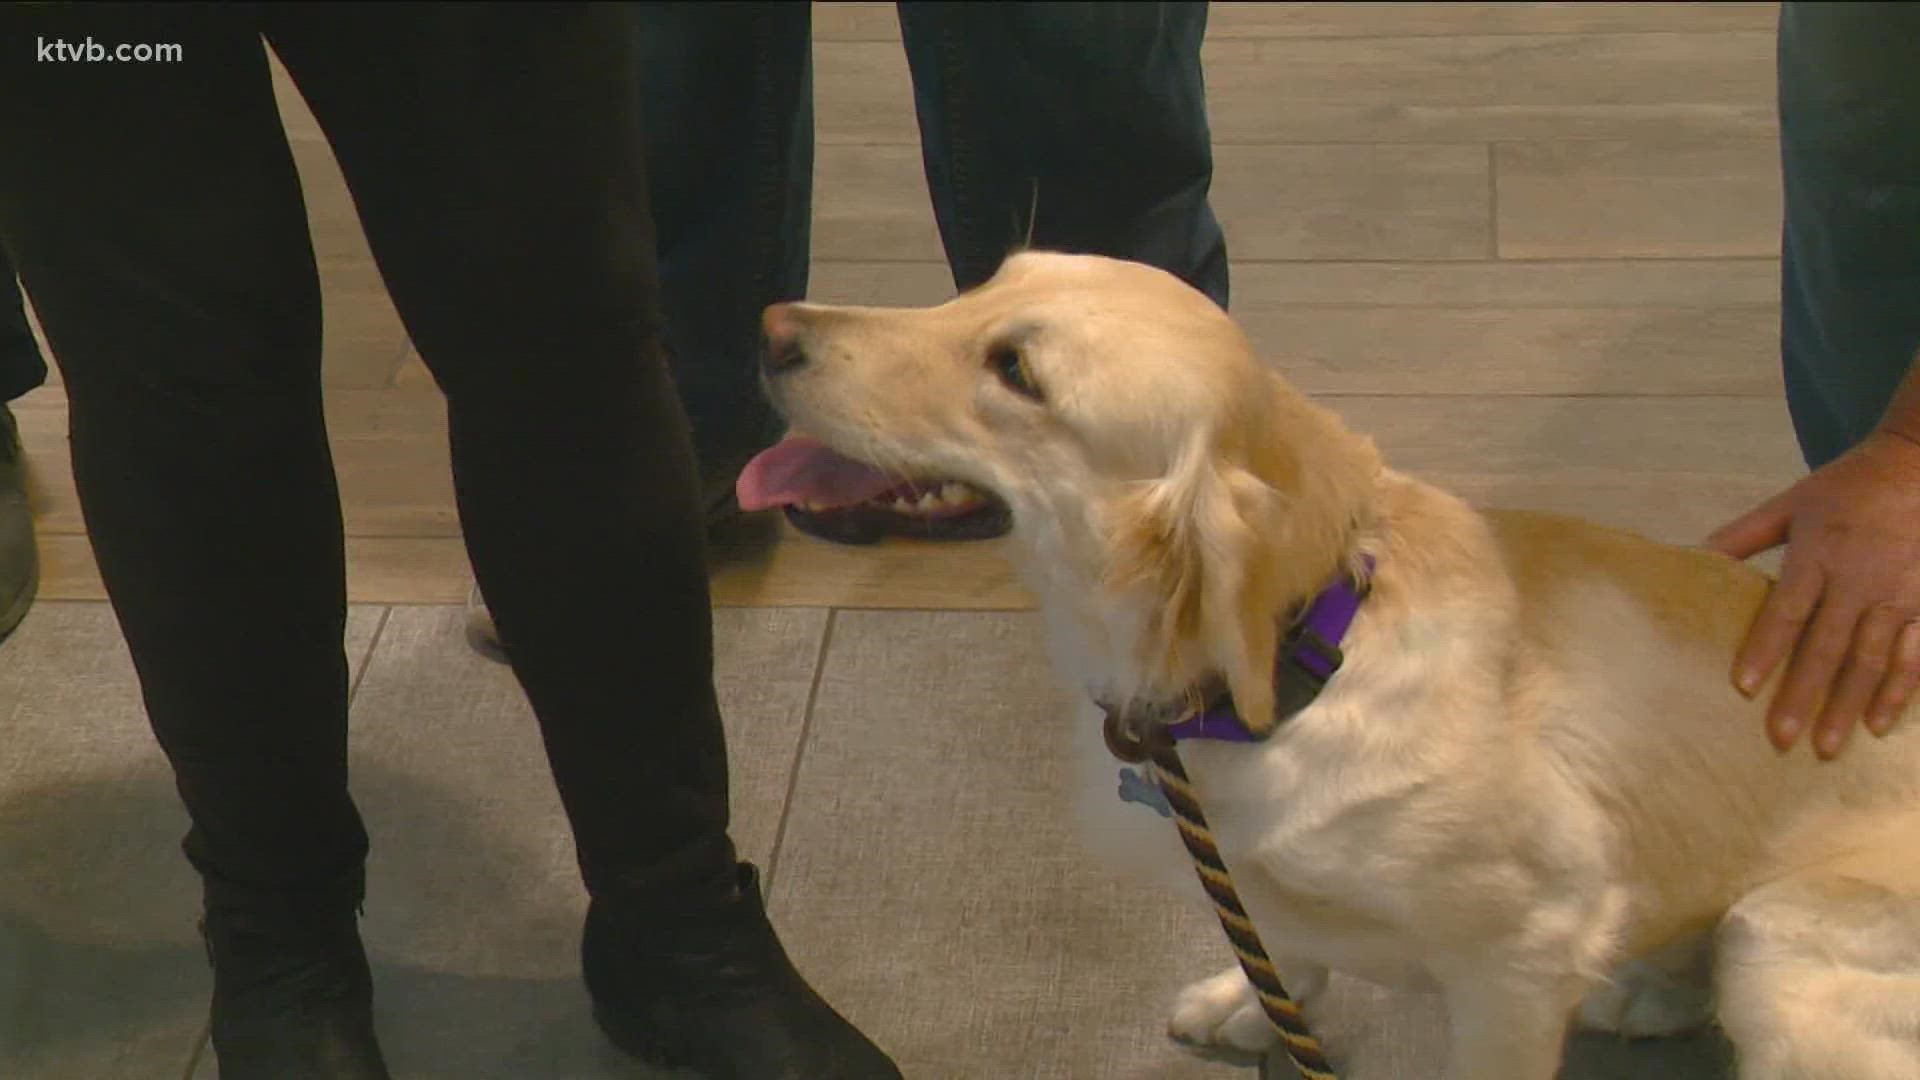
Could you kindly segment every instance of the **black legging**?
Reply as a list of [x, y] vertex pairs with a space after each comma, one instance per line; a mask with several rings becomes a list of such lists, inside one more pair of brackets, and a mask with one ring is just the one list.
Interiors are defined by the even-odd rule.
[[46, 369], [28, 323], [12, 265], [4, 249], [0, 247], [0, 407], [40, 386], [46, 377]]
[[[100, 569], [138, 670], [148, 712], [193, 821], [186, 852], [210, 885], [242, 897], [356, 891], [368, 841], [347, 790], [343, 526], [322, 415], [319, 287], [296, 172], [274, 104], [262, 33], [286, 64], [332, 143], [398, 312], [446, 396], [458, 507], [477, 576], [538, 718], [590, 890], [654, 892], [731, 879], [724, 742], [711, 677], [711, 625], [699, 506], [686, 424], [660, 356], [631, 32], [625, 5], [99, 6], [59, 4], [0, 7], [0, 233], [44, 322], [68, 388], [75, 476]], [[179, 44], [178, 62], [40, 61], [36, 50], [89, 39], [101, 45]]]

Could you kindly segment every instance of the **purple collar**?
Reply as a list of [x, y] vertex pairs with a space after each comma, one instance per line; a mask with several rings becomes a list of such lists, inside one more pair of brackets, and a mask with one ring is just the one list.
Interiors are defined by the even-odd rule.
[[[1344, 577], [1320, 592], [1282, 640], [1276, 655], [1274, 678], [1276, 726], [1308, 707], [1345, 661], [1341, 646], [1366, 596], [1376, 560], [1370, 555], [1362, 557], [1365, 577], [1357, 581]], [[1221, 691], [1199, 710], [1188, 710], [1182, 717], [1160, 729], [1175, 742], [1198, 739], [1246, 743], [1260, 742], [1236, 712], [1231, 697]], [[1103, 704], [1107, 714], [1107, 740], [1110, 750], [1123, 761], [1145, 760], [1145, 747], [1138, 732], [1129, 730], [1120, 710]]]

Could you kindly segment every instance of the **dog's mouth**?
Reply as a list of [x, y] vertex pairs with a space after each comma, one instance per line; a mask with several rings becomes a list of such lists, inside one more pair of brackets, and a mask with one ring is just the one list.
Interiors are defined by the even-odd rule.
[[736, 500], [745, 512], [788, 507], [814, 512], [870, 507], [928, 518], [959, 517], [993, 506], [994, 498], [964, 482], [915, 479], [893, 474], [842, 455], [818, 440], [804, 435], [791, 435], [754, 457], [744, 468], [736, 483]]

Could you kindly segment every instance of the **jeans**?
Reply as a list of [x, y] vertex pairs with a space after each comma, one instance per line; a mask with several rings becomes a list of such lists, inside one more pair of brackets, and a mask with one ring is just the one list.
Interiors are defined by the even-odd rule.
[[1920, 346], [1920, 6], [1904, 3], [1787, 3], [1782, 8], [1778, 42], [1779, 106], [1785, 198], [1782, 294], [1782, 355], [1788, 401], [1801, 448], [1810, 467], [1819, 467], [1852, 447], [1876, 425]]
[[13, 267], [4, 250], [0, 250], [0, 407], [44, 383], [48, 370], [28, 326], [21, 293], [16, 283]]
[[[55, 5], [0, 6], [0, 241], [14, 256], [66, 377], [75, 479], [100, 569], [137, 670], [148, 714], [193, 823], [185, 845], [215, 904], [303, 898], [336, 906], [357, 900], [368, 839], [348, 791], [344, 530], [322, 412], [319, 284], [295, 167], [275, 104], [262, 36], [272, 43], [329, 137], [399, 315], [446, 398], [455, 494], [471, 560], [538, 721], [590, 892], [722, 896], [734, 883], [724, 739], [714, 690], [707, 567], [691, 440], [658, 346], [654, 241], [646, 200], [631, 10], [623, 5]], [[34, 41], [181, 44], [177, 63], [36, 63]]]
[[[1212, 159], [1200, 55], [1207, 19], [1206, 3], [975, 3], [899, 3], [898, 18], [912, 75], [927, 181], [955, 285], [962, 290], [986, 280], [1031, 231], [1033, 247], [1111, 255], [1160, 265], [1226, 305], [1229, 272], [1223, 235], [1209, 205]], [[777, 421], [757, 388], [758, 315], [770, 303], [798, 299], [807, 293], [813, 152], [810, 4], [637, 4], [652, 188], [669, 359], [703, 457], [762, 446], [778, 434]]]

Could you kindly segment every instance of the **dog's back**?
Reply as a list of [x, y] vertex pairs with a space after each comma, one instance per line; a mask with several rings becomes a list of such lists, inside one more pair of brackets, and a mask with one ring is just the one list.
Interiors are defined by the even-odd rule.
[[[1658, 939], [1682, 924], [1714, 920], [1740, 896], [1771, 879], [1863, 845], [1886, 844], [1889, 824], [1920, 816], [1920, 738], [1913, 711], [1885, 738], [1856, 744], [1834, 762], [1819, 762], [1804, 745], [1783, 755], [1767, 742], [1762, 721], [1771, 684], [1750, 700], [1734, 690], [1730, 675], [1735, 652], [1765, 597], [1771, 581], [1757, 570], [1707, 552], [1672, 547], [1582, 521], [1532, 513], [1498, 512], [1487, 515], [1518, 593], [1526, 664], [1542, 665], [1559, 706], [1539, 710], [1540, 735], [1572, 778], [1608, 807], [1628, 881], [1640, 896], [1641, 932]], [[1920, 862], [1910, 837], [1885, 857]]]

